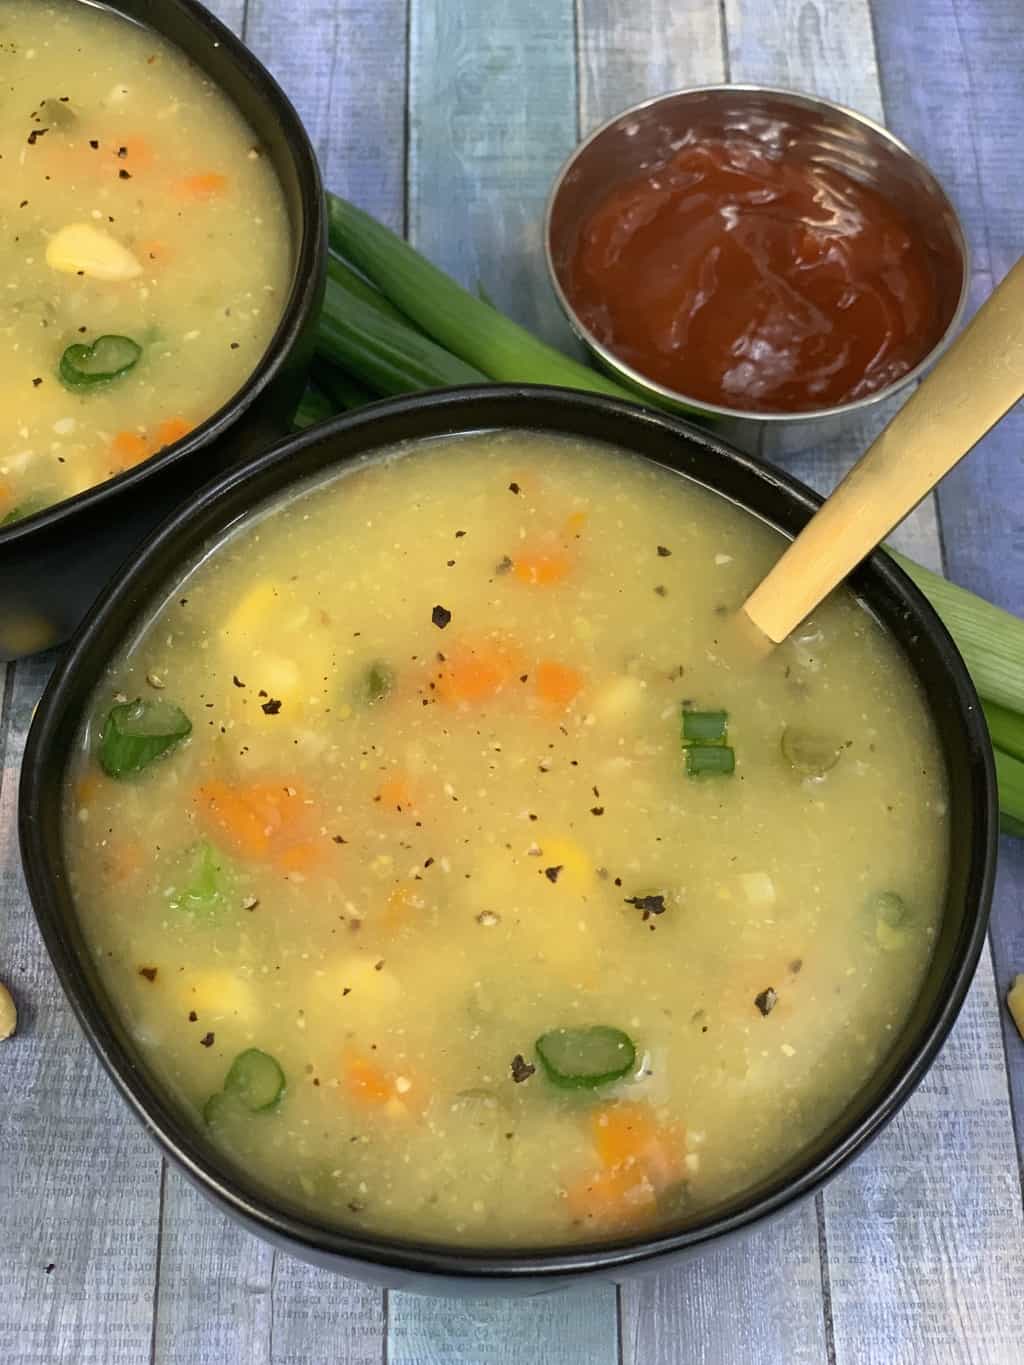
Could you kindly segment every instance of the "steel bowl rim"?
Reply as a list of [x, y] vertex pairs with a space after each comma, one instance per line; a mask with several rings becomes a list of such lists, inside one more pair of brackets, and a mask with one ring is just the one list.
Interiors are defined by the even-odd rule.
[[[233, 468], [194, 493], [149, 536], [125, 574], [105, 587], [76, 632], [37, 705], [25, 748], [19, 789], [18, 825], [22, 862], [36, 920], [66, 996], [88, 1040], [123, 1099], [162, 1148], [203, 1192], [267, 1239], [300, 1246], [303, 1254], [429, 1278], [500, 1283], [534, 1279], [543, 1284], [594, 1272], [626, 1270], [750, 1229], [816, 1191], [855, 1158], [898, 1112], [932, 1064], [961, 1010], [984, 946], [995, 873], [998, 819], [994, 764], [977, 694], [960, 654], [933, 607], [895, 562], [878, 551], [867, 561], [883, 588], [896, 594], [939, 651], [970, 744], [969, 779], [975, 803], [968, 902], [973, 908], [948, 971], [949, 991], [934, 1007], [907, 1059], [859, 1122], [794, 1177], [780, 1178], [755, 1201], [682, 1231], [596, 1244], [508, 1252], [402, 1240], [347, 1231], [293, 1213], [214, 1163], [178, 1110], [137, 1068], [115, 1036], [100, 1003], [81, 985], [73, 952], [63, 938], [59, 873], [48, 864], [41, 836], [43, 772], [50, 771], [76, 675], [98, 648], [105, 662], [112, 650], [93, 642], [109, 630], [122, 637], [147, 597], [134, 594], [134, 580], [187, 537], [190, 521], [232, 501], [240, 486], [276, 468], [279, 475], [270, 499], [288, 488], [287, 466], [306, 446], [343, 438], [348, 432], [420, 409], [454, 413], [444, 429], [456, 435], [481, 428], [459, 423], [460, 408], [488, 400], [523, 403], [525, 427], [539, 405], [583, 407], [664, 428], [738, 466], [810, 514], [820, 505], [820, 497], [792, 476], [742, 452], [672, 413], [653, 412], [616, 398], [544, 386], [488, 384], [390, 398], [280, 440], [246, 466]], [[343, 450], [317, 467], [325, 470], [350, 458]]]
[[[543, 248], [548, 277], [562, 312], [578, 339], [609, 368], [641, 392], [654, 396], [671, 407], [726, 420], [766, 423], [803, 423], [842, 417], [865, 410], [892, 397], [917, 380], [942, 356], [954, 339], [967, 306], [971, 280], [971, 250], [961, 217], [946, 189], [928, 163], [893, 132], [868, 115], [843, 104], [815, 94], [772, 85], [722, 82], [678, 88], [644, 99], [605, 120], [575, 147], [559, 168], [546, 200], [543, 222]], [[956, 233], [962, 267], [961, 288], [951, 318], [939, 339], [910, 371], [881, 389], [840, 405], [794, 412], [770, 412], [731, 408], [694, 398], [651, 379], [619, 357], [584, 325], [560, 283], [552, 250], [552, 218], [562, 187], [581, 155], [619, 123], [681, 96], [728, 93], [777, 96], [805, 108], [826, 110], [847, 117], [902, 154], [929, 178], [947, 206]]]
[[[326, 208], [319, 166], [310, 138], [291, 100], [261, 60], [216, 16], [197, 0], [160, 0], [151, 10], [158, 15], [163, 8], [184, 10], [187, 20], [206, 35], [214, 46], [225, 50], [262, 99], [269, 103], [283, 129], [294, 165], [303, 214], [299, 230], [289, 229], [294, 258], [289, 286], [278, 324], [257, 363], [229, 399], [185, 436], [133, 467], [29, 515], [0, 530], [0, 549], [12, 545], [40, 530], [53, 530], [61, 522], [145, 483], [146, 479], [195, 453], [200, 448], [217, 440], [237, 422], [277, 377], [301, 333], [317, 295], [319, 275], [316, 264], [326, 242]], [[105, 0], [101, 7], [154, 33], [177, 49], [178, 44], [166, 36], [151, 16], [142, 21], [118, 8], [118, 0]], [[240, 113], [234, 98], [209, 76], [227, 102]], [[197, 65], [195, 57], [179, 48], [190, 64]]]

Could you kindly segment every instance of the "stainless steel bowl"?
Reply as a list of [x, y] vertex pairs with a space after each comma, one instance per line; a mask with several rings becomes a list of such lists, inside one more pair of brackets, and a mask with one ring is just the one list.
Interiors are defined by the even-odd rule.
[[[839, 424], [907, 388], [935, 361], [955, 334], [966, 302], [969, 277], [969, 251], [961, 222], [945, 191], [928, 167], [889, 131], [863, 115], [816, 96], [751, 85], [717, 85], [672, 92], [635, 105], [602, 125], [573, 152], [558, 174], [547, 202], [544, 233], [546, 258], [554, 289], [572, 327], [605, 368], [659, 405], [709, 419], [741, 444], [777, 453], [806, 448], [834, 433]], [[913, 369], [894, 383], [851, 403], [797, 413], [758, 413], [713, 405], [651, 380], [617, 356], [582, 323], [567, 295], [566, 273], [584, 223], [611, 188], [627, 179], [670, 158], [684, 135], [718, 137], [736, 131], [775, 147], [784, 142], [805, 161], [839, 171], [879, 192], [909, 218], [930, 252], [940, 292], [939, 307], [943, 330], [939, 340]]]

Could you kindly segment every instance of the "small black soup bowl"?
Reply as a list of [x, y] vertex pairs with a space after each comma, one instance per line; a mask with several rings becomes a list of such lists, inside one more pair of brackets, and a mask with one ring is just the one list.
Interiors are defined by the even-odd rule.
[[261, 362], [231, 399], [184, 438], [130, 470], [0, 530], [0, 661], [36, 652], [63, 641], [71, 633], [102, 586], [161, 519], [202, 484], [254, 450], [263, 449], [287, 431], [303, 387], [322, 298], [326, 260], [326, 212], [316, 156], [297, 113], [275, 80], [245, 46], [196, 0], [106, 0], [103, 6], [157, 33], [179, 48], [234, 104], [248, 123], [281, 184], [292, 229], [292, 275], [281, 318]]
[[[933, 1062], [964, 1001], [984, 940], [995, 864], [996, 808], [992, 758], [979, 703], [961, 658], [929, 604], [887, 556], [876, 553], [855, 572], [850, 585], [900, 646], [930, 709], [944, 755], [950, 791], [950, 876], [933, 958], [909, 1019], [877, 1073], [829, 1128], [788, 1164], [747, 1192], [668, 1231], [618, 1242], [512, 1252], [399, 1241], [325, 1225], [264, 1188], [212, 1146], [149, 1071], [107, 994], [86, 945], [67, 880], [61, 820], [62, 789], [83, 716], [112, 656], [197, 555], [246, 514], [297, 484], [401, 442], [491, 430], [524, 429], [610, 443], [720, 492], [790, 536], [799, 531], [821, 500], [800, 484], [676, 418], [605, 398], [545, 388], [483, 386], [391, 400], [289, 438], [249, 464], [205, 487], [156, 531], [123, 579], [105, 591], [72, 641], [37, 710], [26, 748], [20, 794], [20, 839], [29, 889], [46, 945], [79, 1021], [123, 1097], [164, 1149], [206, 1195], [252, 1231], [316, 1264], [387, 1287], [453, 1294], [537, 1293], [589, 1275], [613, 1279], [691, 1256], [780, 1212], [815, 1190], [865, 1147], [906, 1100]], [[340, 557], [345, 546], [324, 547]]]

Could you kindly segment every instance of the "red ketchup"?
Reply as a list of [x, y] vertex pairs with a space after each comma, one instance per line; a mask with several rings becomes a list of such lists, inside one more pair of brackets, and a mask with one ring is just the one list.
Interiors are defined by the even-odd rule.
[[643, 375], [685, 395], [720, 406], [754, 412], [798, 412], [850, 402], [890, 385], [914, 367], [939, 339], [942, 330], [929, 250], [906, 218], [882, 196], [838, 171], [801, 161], [747, 137], [736, 135], [682, 146], [671, 159], [616, 187], [584, 224], [564, 282], [568, 296], [583, 323], [612, 352]]

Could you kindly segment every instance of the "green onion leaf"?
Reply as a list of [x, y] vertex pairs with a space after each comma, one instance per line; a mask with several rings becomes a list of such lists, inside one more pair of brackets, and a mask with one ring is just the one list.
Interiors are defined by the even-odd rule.
[[701, 745], [693, 744], [685, 749], [687, 774], [691, 777], [711, 775], [731, 775], [735, 768], [735, 755], [732, 747], [723, 745]]
[[394, 671], [384, 662], [375, 662], [368, 668], [364, 682], [364, 697], [368, 704], [372, 705], [385, 699], [391, 693], [395, 680]]
[[546, 1033], [536, 1040], [535, 1051], [549, 1079], [563, 1088], [593, 1088], [621, 1078], [633, 1067], [636, 1055], [635, 1045], [625, 1032], [605, 1025], [583, 1028], [559, 1028]]
[[107, 715], [99, 735], [98, 758], [104, 771], [111, 777], [122, 778], [135, 775], [155, 759], [176, 745], [191, 733], [191, 722], [182, 710], [171, 702], [160, 700], [137, 700], [113, 706]]
[[253, 1112], [265, 1111], [276, 1105], [285, 1087], [285, 1076], [276, 1059], [260, 1049], [250, 1048], [239, 1054], [233, 1062], [227, 1074], [223, 1092], [238, 1099], [245, 1108]]
[[725, 744], [727, 737], [728, 714], [725, 710], [711, 711], [693, 711], [684, 707], [682, 713], [682, 741], [684, 746], [691, 744]]
[[227, 903], [229, 886], [234, 873], [227, 859], [205, 838], [189, 848], [182, 859], [182, 886], [175, 888], [169, 901], [171, 909], [208, 915], [217, 912]]
[[75, 343], [68, 346], [62, 354], [59, 365], [59, 377], [66, 387], [74, 391], [81, 391], [107, 384], [131, 370], [142, 356], [142, 347], [132, 339], [118, 335], [102, 335], [93, 344]]

